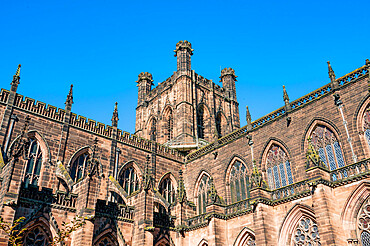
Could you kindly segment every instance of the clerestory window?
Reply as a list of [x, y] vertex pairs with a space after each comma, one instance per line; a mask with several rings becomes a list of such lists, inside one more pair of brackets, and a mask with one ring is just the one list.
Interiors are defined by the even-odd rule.
[[28, 151], [27, 155], [28, 159], [24, 177], [23, 181], [26, 187], [30, 184], [34, 185], [38, 185], [39, 179], [40, 179], [40, 175], [42, 164], [42, 154], [40, 145], [37, 141], [36, 139], [31, 139], [31, 142]]
[[238, 161], [235, 161], [231, 169], [230, 176], [230, 183], [231, 199], [232, 203], [234, 203], [245, 199], [250, 196], [249, 195], [249, 179], [246, 166], [241, 162], [237, 160]]
[[73, 181], [76, 182], [82, 178], [83, 178], [87, 166], [87, 162], [89, 158], [89, 154], [87, 152], [78, 156], [74, 162], [73, 163], [70, 169], [70, 175]]
[[128, 195], [130, 195], [134, 192], [138, 190], [139, 190], [139, 182], [138, 177], [135, 171], [135, 169], [131, 166], [130, 166], [123, 171], [119, 178], [119, 182]]
[[288, 185], [293, 183], [293, 177], [291, 169], [291, 165], [287, 155], [281, 147], [275, 144], [273, 144], [268, 151], [267, 158], [266, 162], [267, 170], [268, 181], [270, 189], [277, 189]]
[[170, 204], [175, 202], [175, 190], [170, 178], [168, 177], [161, 182], [159, 189], [160, 194], [167, 200]]

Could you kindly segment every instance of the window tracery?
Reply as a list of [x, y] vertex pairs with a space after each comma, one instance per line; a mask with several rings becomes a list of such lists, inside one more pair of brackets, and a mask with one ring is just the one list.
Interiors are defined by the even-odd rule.
[[198, 214], [202, 214], [206, 212], [206, 208], [208, 197], [208, 189], [210, 186], [210, 177], [207, 175], [203, 175], [200, 181], [199, 187], [198, 190], [198, 197], [197, 195], [198, 203]]
[[345, 166], [345, 164], [341, 148], [337, 139], [332, 131], [327, 127], [322, 125], [318, 125], [312, 133], [311, 136], [311, 141], [313, 145], [319, 153], [320, 158], [324, 163], [330, 170], [334, 170]]
[[358, 219], [358, 227], [360, 236], [361, 244], [364, 246], [370, 246], [370, 206], [369, 202], [367, 202], [360, 211], [360, 213]]
[[275, 144], [273, 144], [268, 151], [266, 163], [267, 169], [268, 182], [271, 189], [277, 189], [289, 185], [293, 183], [293, 177], [291, 169], [291, 165], [289, 159], [287, 155], [281, 147]]
[[108, 238], [110, 237], [105, 236], [107, 237], [105, 237], [99, 241], [97, 245], [100, 246], [112, 246], [117, 245], [113, 243], [111, 239]]
[[235, 161], [231, 169], [230, 174], [230, 183], [231, 199], [232, 203], [234, 203], [245, 199], [250, 196], [249, 195], [249, 179], [246, 166], [244, 164], [237, 160], [238, 161]]
[[139, 190], [139, 182], [138, 177], [135, 170], [132, 166], [130, 166], [123, 171], [119, 178], [119, 182], [128, 195], [130, 195], [134, 192], [138, 190]]
[[77, 157], [75, 161], [74, 161], [70, 170], [70, 175], [73, 181], [76, 182], [82, 178], [83, 178], [85, 171], [87, 167], [87, 162], [89, 158], [89, 154], [86, 152]]
[[170, 204], [175, 202], [175, 190], [172, 183], [170, 178], [168, 177], [161, 182], [159, 189], [160, 194], [167, 200]]
[[299, 222], [295, 231], [294, 235], [291, 240], [293, 240], [292, 245], [297, 246], [319, 246], [321, 245], [320, 240], [320, 238], [317, 224], [311, 219], [307, 217], [302, 217]]
[[25, 236], [24, 243], [25, 246], [45, 246], [49, 245], [49, 240], [47, 235], [42, 228], [38, 226], [28, 232]]
[[370, 105], [368, 105], [364, 113], [363, 120], [363, 128], [364, 134], [368, 144], [368, 145], [370, 149]]
[[42, 165], [42, 154], [41, 147], [37, 140], [35, 139], [31, 139], [31, 142], [28, 151], [27, 155], [28, 159], [24, 177], [23, 181], [26, 187], [30, 184], [34, 185], [38, 185], [38, 182], [40, 178], [40, 173]]

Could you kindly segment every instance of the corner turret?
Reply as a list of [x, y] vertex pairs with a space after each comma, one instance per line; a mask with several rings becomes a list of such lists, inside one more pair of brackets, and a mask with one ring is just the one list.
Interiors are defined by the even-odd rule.
[[193, 54], [193, 50], [190, 42], [186, 40], [184, 41], [179, 41], [176, 45], [176, 49], [174, 50], [175, 54], [174, 56], [177, 57], [177, 71], [190, 71], [191, 69], [191, 57]]

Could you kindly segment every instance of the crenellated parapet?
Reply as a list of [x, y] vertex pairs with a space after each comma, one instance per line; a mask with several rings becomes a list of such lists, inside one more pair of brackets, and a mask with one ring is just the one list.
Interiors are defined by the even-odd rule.
[[153, 77], [151, 73], [147, 72], [141, 72], [138, 76], [138, 81], [135, 82], [139, 83], [143, 80], [151, 82], [153, 82]]
[[178, 51], [185, 50], [186, 50], [191, 54], [189, 55], [193, 55], [192, 51], [193, 52], [194, 50], [192, 48], [192, 46], [190, 42], [186, 40], [182, 41], [179, 41], [176, 45], [176, 49], [174, 50], [175, 54], [175, 58], [177, 55]]
[[179, 41], [176, 45], [176, 49], [174, 50], [175, 54], [174, 56], [177, 57], [177, 71], [181, 71], [183, 72], [192, 70], [191, 69], [191, 56], [193, 55], [193, 51], [192, 46], [190, 42], [186, 40], [182, 41]]
[[225, 76], [229, 76], [228, 75], [232, 76], [235, 80], [236, 82], [237, 75], [236, 77], [234, 69], [230, 68], [225, 68], [221, 71], [221, 75], [220, 77], [222, 82], [222, 78]]

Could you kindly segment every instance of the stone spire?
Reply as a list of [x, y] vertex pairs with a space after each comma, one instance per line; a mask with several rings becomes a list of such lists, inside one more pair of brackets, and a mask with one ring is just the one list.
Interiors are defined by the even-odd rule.
[[119, 118], [118, 117], [118, 104], [116, 101], [114, 111], [113, 110], [112, 122], [112, 126], [117, 127]]
[[13, 79], [11, 85], [11, 91], [16, 92], [18, 86], [20, 82], [20, 74], [21, 64], [19, 64], [17, 69], [15, 75], [13, 75]]
[[71, 109], [73, 102], [73, 84], [71, 84], [69, 92], [67, 96], [65, 104], [67, 106], [65, 107], [66, 111], [71, 111]]
[[251, 118], [251, 116], [248, 106], [246, 106], [246, 113], [247, 129], [248, 131], [252, 129]]
[[285, 103], [285, 107], [287, 112], [288, 112], [292, 109], [291, 108], [289, 100], [290, 101], [288, 94], [286, 90], [285, 85], [283, 85], [283, 99]]
[[332, 84], [332, 90], [336, 90], [338, 87], [338, 82], [336, 80], [336, 76], [334, 72], [330, 63], [330, 61], [327, 61], [328, 67], [328, 74]]
[[191, 56], [193, 55], [193, 51], [192, 46], [190, 42], [186, 40], [182, 41], [179, 41], [176, 45], [176, 49], [174, 50], [175, 54], [174, 56], [177, 57], [177, 71], [190, 71], [191, 69]]

